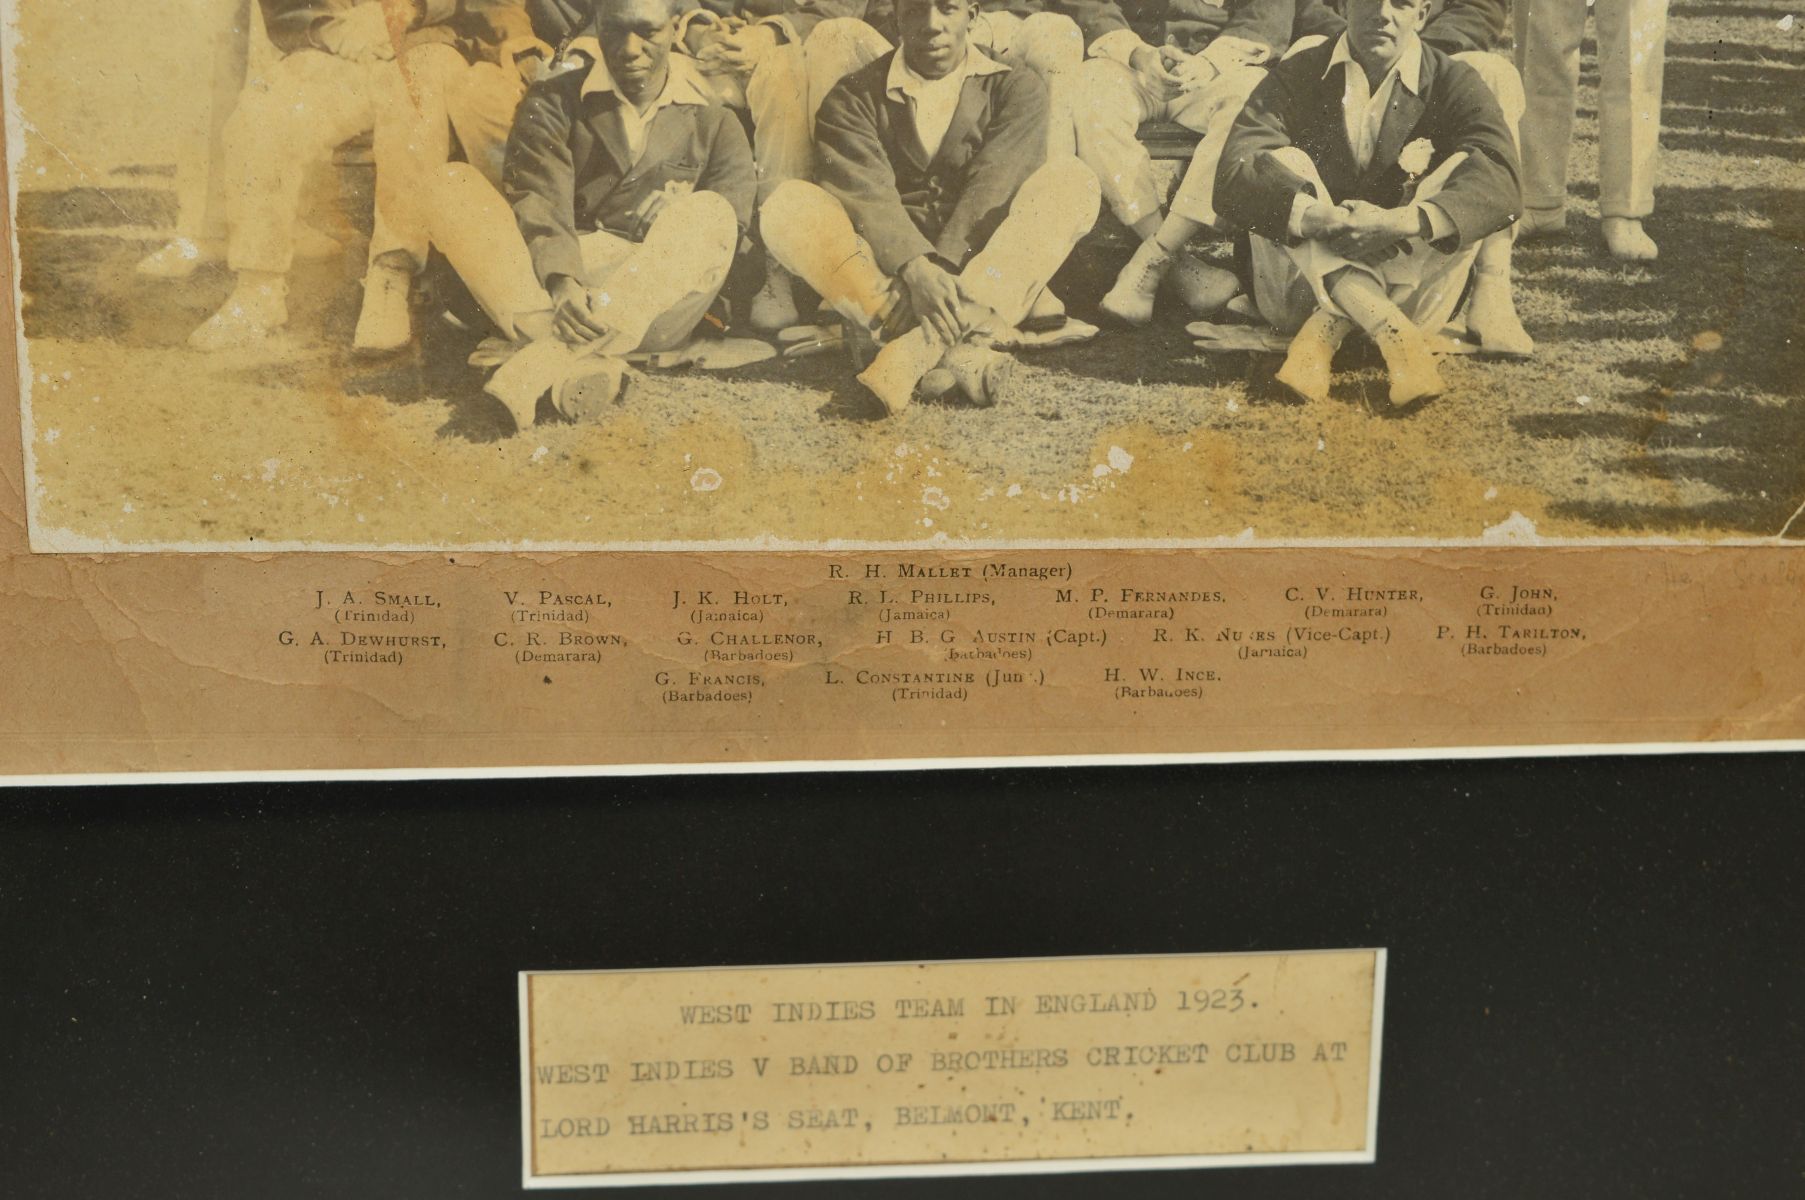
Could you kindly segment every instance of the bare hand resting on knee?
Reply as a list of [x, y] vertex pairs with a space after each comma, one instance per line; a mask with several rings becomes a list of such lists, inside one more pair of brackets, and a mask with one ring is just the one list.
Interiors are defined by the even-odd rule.
[[949, 273], [923, 254], [904, 264], [899, 273], [907, 291], [912, 311], [934, 336], [948, 346], [956, 344], [966, 332], [962, 310], [968, 299], [958, 278]]
[[562, 340], [573, 345], [581, 346], [610, 333], [612, 328], [601, 318], [598, 293], [568, 276], [556, 276], [549, 291], [553, 302], [553, 326], [556, 333]]

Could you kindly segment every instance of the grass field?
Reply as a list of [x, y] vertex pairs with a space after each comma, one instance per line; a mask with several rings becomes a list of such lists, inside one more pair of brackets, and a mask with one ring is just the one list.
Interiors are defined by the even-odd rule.
[[[35, 463], [35, 528], [48, 545], [334, 544], [435, 546], [745, 540], [1359, 539], [1472, 538], [1520, 513], [1543, 537], [1771, 538], [1805, 497], [1805, 35], [1769, 0], [1679, 0], [1670, 26], [1662, 184], [1649, 228], [1663, 249], [1658, 264], [1621, 267], [1603, 256], [1596, 225], [1595, 86], [1588, 45], [1569, 237], [1518, 248], [1518, 303], [1540, 350], [1527, 364], [1450, 360], [1448, 394], [1412, 413], [1374, 418], [1361, 399], [1384, 382], [1368, 351], [1349, 350], [1330, 404], [1300, 405], [1271, 384], [1276, 357], [1195, 352], [1177, 320], [1022, 359], [1011, 399], [992, 410], [925, 404], [894, 420], [878, 419], [838, 356], [765, 364], [728, 375], [649, 374], [603, 425], [545, 422], [519, 436], [464, 361], [472, 336], [431, 323], [418, 356], [368, 367], [348, 358], [361, 244], [298, 275], [293, 328], [264, 349], [208, 359], [182, 348], [184, 335], [225, 296], [223, 271], [162, 285], [130, 273], [151, 234], [74, 228], [67, 204], [24, 194], [19, 231], [33, 384], [28, 434]], [[1130, 248], [1107, 217], [1054, 283], [1075, 315], [1087, 316]]]

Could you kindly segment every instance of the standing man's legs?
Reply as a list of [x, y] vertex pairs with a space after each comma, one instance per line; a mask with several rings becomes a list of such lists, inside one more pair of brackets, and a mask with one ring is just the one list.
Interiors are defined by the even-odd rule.
[[[215, 6], [204, 24], [216, 27], [214, 36], [202, 39], [205, 56], [195, 69], [210, 80], [199, 125], [184, 146], [176, 165], [177, 221], [174, 238], [139, 262], [138, 273], [155, 278], [187, 279], [202, 265], [220, 262], [226, 258], [227, 224], [227, 173], [223, 131], [249, 79], [257, 79], [281, 59], [265, 32], [260, 5], [251, 0], [213, 0]], [[296, 257], [320, 260], [337, 255], [343, 247], [337, 240], [301, 220], [294, 229]]]
[[1600, 202], [1604, 238], [1612, 255], [1627, 261], [1654, 260], [1658, 248], [1642, 227], [1642, 220], [1653, 212], [1653, 192], [1658, 151], [1668, 0], [1599, 0], [1595, 8], [1600, 77], [1599, 124]]
[[1584, 0], [1514, 0], [1516, 62], [1527, 97], [1520, 135], [1525, 210], [1521, 224], [1522, 236], [1533, 237], [1564, 230], [1567, 199], [1567, 169], [1576, 112], [1580, 50], [1587, 10]]

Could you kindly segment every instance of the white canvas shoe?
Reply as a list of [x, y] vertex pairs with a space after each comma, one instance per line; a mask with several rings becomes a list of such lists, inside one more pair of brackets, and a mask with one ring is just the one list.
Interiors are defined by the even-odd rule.
[[1621, 261], [1635, 262], [1654, 261], [1658, 256], [1658, 245], [1647, 235], [1640, 219], [1605, 217], [1601, 223], [1602, 235], [1612, 256]]
[[409, 268], [373, 262], [364, 278], [364, 297], [353, 339], [353, 349], [362, 353], [386, 353], [398, 350], [410, 344], [413, 335], [409, 305], [413, 275]]
[[1132, 326], [1146, 326], [1153, 318], [1155, 296], [1173, 260], [1173, 255], [1151, 238], [1142, 242], [1116, 279], [1115, 283], [1099, 302], [1099, 309], [1115, 318]]
[[754, 330], [764, 333], [773, 333], [796, 325], [800, 318], [794, 300], [794, 277], [773, 258], [767, 255], [765, 281], [751, 302], [749, 312], [750, 324]]
[[1287, 357], [1274, 377], [1279, 383], [1304, 400], [1312, 402], [1326, 401], [1329, 397], [1332, 360], [1353, 324], [1345, 318], [1318, 310], [1305, 323], [1294, 337], [1288, 349]]
[[1532, 356], [1536, 344], [1523, 326], [1515, 308], [1510, 277], [1507, 273], [1476, 270], [1467, 308], [1467, 330], [1477, 340], [1481, 352], [1490, 356], [1519, 359]]
[[1435, 358], [1421, 332], [1414, 325], [1393, 323], [1383, 326], [1372, 335], [1385, 361], [1390, 378], [1389, 403], [1395, 408], [1440, 395], [1445, 389]]
[[185, 237], [175, 237], [137, 263], [135, 270], [140, 275], [152, 278], [175, 280], [187, 279], [203, 266], [224, 261], [224, 247], [216, 242], [198, 241]]
[[1174, 255], [1165, 277], [1165, 284], [1184, 304], [1195, 317], [1207, 317], [1215, 314], [1240, 292], [1240, 281], [1232, 271], [1205, 263], [1187, 252], [1181, 251]]
[[256, 344], [287, 323], [286, 283], [279, 279], [273, 282], [248, 281], [241, 277], [230, 296], [216, 313], [192, 332], [187, 342], [192, 349], [208, 353]]

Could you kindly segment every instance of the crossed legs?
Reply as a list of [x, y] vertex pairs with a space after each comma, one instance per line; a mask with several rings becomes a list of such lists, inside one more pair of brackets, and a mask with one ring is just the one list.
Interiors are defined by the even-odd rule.
[[[428, 233], [498, 329], [522, 349], [496, 372], [486, 389], [507, 406], [521, 429], [531, 425], [537, 401], [550, 389], [561, 399], [570, 383], [585, 375], [603, 375], [613, 382], [599, 390], [601, 401], [611, 400], [620, 380], [621, 357], [634, 351], [673, 349], [687, 341], [724, 283], [740, 234], [731, 204], [716, 192], [698, 191], [671, 199], [660, 209], [642, 242], [636, 243], [604, 231], [580, 235], [585, 277], [578, 281], [598, 295], [594, 308], [611, 329], [609, 335], [580, 348], [567, 345], [553, 333], [552, 302], [539, 280], [508, 203], [471, 164], [451, 164], [430, 185], [424, 202]], [[567, 415], [583, 415], [560, 403]]]
[[[1019, 324], [1076, 244], [1095, 222], [1100, 196], [1096, 177], [1075, 158], [1065, 157], [1045, 163], [1024, 182], [988, 244], [967, 263], [958, 279], [976, 314], [987, 311], [1005, 326]], [[898, 284], [879, 268], [869, 245], [858, 235], [841, 203], [816, 185], [793, 180], [775, 191], [760, 214], [768, 246], [786, 268], [798, 275], [852, 325], [874, 332], [894, 302]], [[859, 379], [895, 414], [909, 405], [917, 384], [952, 351], [919, 326], [885, 344]]]
[[[1327, 397], [1330, 359], [1348, 333], [1357, 328], [1376, 344], [1384, 356], [1391, 379], [1391, 404], [1402, 405], [1440, 393], [1443, 384], [1424, 335], [1439, 330], [1452, 314], [1479, 251], [1475, 246], [1448, 255], [1416, 239], [1388, 262], [1374, 266], [1350, 262], [1316, 241], [1286, 247], [1256, 234], [1251, 238], [1255, 301], [1261, 313], [1275, 328], [1296, 334], [1278, 380], [1308, 400]], [[1313, 184], [1319, 198], [1333, 200], [1309, 156], [1293, 146], [1273, 153], [1289, 168]], [[1450, 160], [1422, 183], [1418, 198], [1431, 197], [1455, 161]]]

